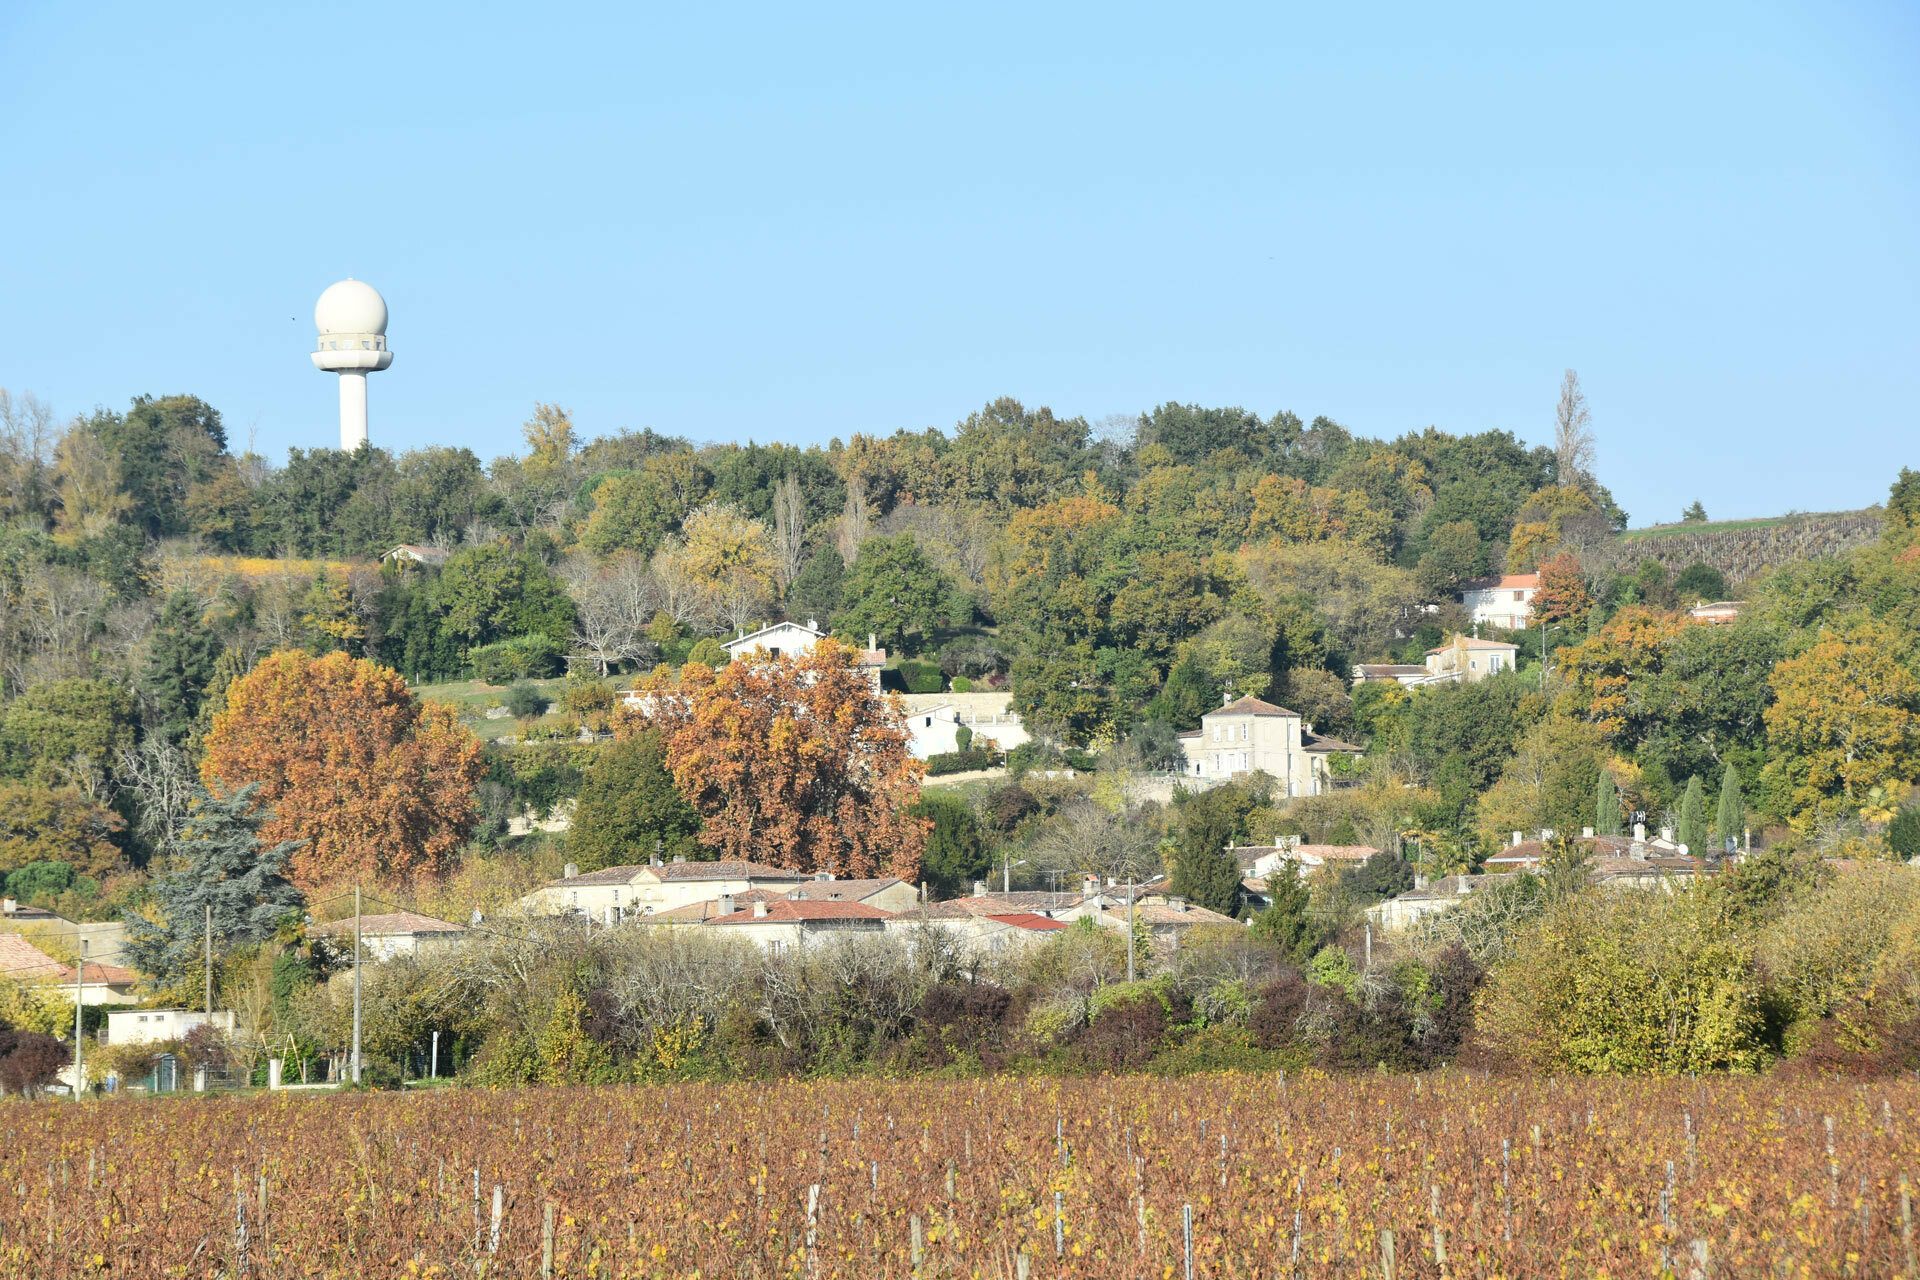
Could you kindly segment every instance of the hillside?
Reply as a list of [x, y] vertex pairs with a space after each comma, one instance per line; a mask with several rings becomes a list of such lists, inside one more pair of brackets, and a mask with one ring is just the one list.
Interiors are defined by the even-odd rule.
[[1840, 554], [1878, 538], [1883, 514], [1879, 507], [1845, 512], [1791, 514], [1769, 518], [1686, 524], [1669, 524], [1622, 532], [1614, 542], [1621, 563], [1628, 566], [1651, 557], [1674, 574], [1695, 563], [1705, 563], [1725, 574], [1730, 582], [1739, 583], [1793, 561]]

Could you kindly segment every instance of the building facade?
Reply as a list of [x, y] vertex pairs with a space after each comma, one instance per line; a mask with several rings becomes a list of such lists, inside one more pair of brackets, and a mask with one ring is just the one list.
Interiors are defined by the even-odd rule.
[[1190, 775], [1218, 782], [1263, 771], [1281, 784], [1287, 797], [1318, 795], [1331, 788], [1333, 777], [1330, 759], [1341, 754], [1356, 758], [1362, 750], [1355, 745], [1312, 733], [1300, 714], [1252, 697], [1242, 697], [1203, 715], [1201, 729], [1180, 735]]
[[1470, 580], [1462, 585], [1462, 603], [1476, 625], [1511, 630], [1525, 629], [1529, 625], [1532, 601], [1540, 586], [1539, 573], [1527, 573]]

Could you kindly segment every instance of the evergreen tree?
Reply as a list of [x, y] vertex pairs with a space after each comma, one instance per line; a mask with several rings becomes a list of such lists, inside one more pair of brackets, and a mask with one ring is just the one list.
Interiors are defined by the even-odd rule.
[[1227, 847], [1235, 841], [1244, 817], [1244, 805], [1237, 803], [1239, 787], [1220, 787], [1190, 799], [1181, 809], [1183, 825], [1171, 878], [1171, 891], [1195, 904], [1228, 915], [1235, 915], [1240, 904], [1240, 871], [1236, 860]]
[[973, 883], [991, 870], [992, 852], [970, 806], [961, 798], [944, 792], [926, 791], [912, 809], [913, 815], [934, 822], [922, 855], [922, 871], [936, 893], [949, 896], [969, 892]]
[[1708, 517], [1701, 501], [1696, 500], [1683, 511], [1682, 519], [1683, 523], [1702, 523], [1707, 521]]
[[1597, 835], [1616, 836], [1622, 834], [1623, 818], [1618, 790], [1610, 774], [1603, 768], [1598, 772], [1594, 830]]
[[600, 748], [582, 780], [571, 825], [566, 837], [567, 858], [584, 872], [648, 860], [658, 847], [663, 856], [685, 855], [690, 861], [710, 856], [697, 841], [701, 819], [677, 789], [668, 767], [662, 735], [655, 729]]
[[186, 739], [193, 730], [221, 648], [217, 638], [201, 618], [197, 602], [190, 590], [180, 589], [168, 596], [150, 642], [149, 655], [138, 683], [139, 692], [152, 711], [153, 732], [175, 745]]
[[1182, 658], [1173, 666], [1161, 691], [1148, 705], [1145, 712], [1146, 718], [1170, 724], [1176, 731], [1188, 731], [1200, 725], [1202, 715], [1220, 705], [1222, 692], [1219, 684], [1191, 655]]
[[1699, 775], [1694, 775], [1689, 781], [1681, 804], [1677, 840], [1696, 855], [1704, 852], [1708, 836], [1704, 805], [1704, 790]]
[[1744, 831], [1746, 818], [1746, 807], [1737, 768], [1730, 763], [1725, 770], [1715, 818], [1714, 829], [1720, 846], [1724, 848], [1726, 840], [1731, 837], [1738, 841]]
[[830, 545], [820, 549], [790, 584], [787, 597], [788, 612], [793, 617], [807, 612], [822, 625], [842, 607], [845, 564], [839, 552]]
[[1302, 963], [1318, 948], [1320, 932], [1309, 915], [1310, 889], [1290, 860], [1267, 878], [1268, 905], [1254, 917], [1251, 927], [1254, 934], [1276, 945], [1294, 962]]
[[203, 963], [207, 908], [211, 908], [211, 932], [218, 952], [271, 939], [284, 919], [304, 906], [303, 894], [286, 877], [291, 857], [304, 841], [286, 841], [264, 849], [258, 831], [271, 815], [253, 809], [251, 783], [222, 798], [198, 787], [189, 817], [171, 839], [172, 869], [152, 883], [149, 905], [157, 909], [157, 921], [137, 910], [126, 914], [126, 953], [135, 966], [165, 984], [182, 983]]
[[1911, 859], [1920, 855], [1920, 807], [1910, 805], [1897, 812], [1888, 829], [1888, 840], [1891, 848], [1901, 859]]

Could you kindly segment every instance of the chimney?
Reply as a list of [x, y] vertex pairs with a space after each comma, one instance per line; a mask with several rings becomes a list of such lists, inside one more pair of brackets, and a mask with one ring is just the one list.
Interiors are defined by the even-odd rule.
[[672, 860], [674, 864], [684, 864], [686, 859], [684, 854], [675, 854]]
[[987, 892], [986, 882], [983, 879], [974, 881], [973, 896], [977, 898], [985, 896]]
[[[570, 879], [576, 878], [580, 874], [578, 865], [574, 863], [566, 863], [563, 868], [563, 878]], [[12, 905], [10, 900], [7, 908], [11, 910]]]
[[17, 911], [18, 907], [17, 900], [10, 898], [6, 898], [0, 901], [0, 910], [8, 915], [12, 915]]
[[1085, 874], [1083, 878], [1083, 894], [1091, 896], [1099, 892], [1100, 885], [1100, 877], [1093, 874]]
[[823, 871], [815, 873], [813, 879], [820, 882], [831, 881], [834, 877], [831, 872]]
[[718, 915], [731, 915], [736, 910], [733, 895], [729, 894], [722, 894], [718, 900]]
[[1645, 824], [1642, 822], [1636, 822], [1633, 827], [1633, 839], [1637, 842], [1643, 842], [1645, 839]]
[[1514, 830], [1511, 834], [1512, 838], [1509, 847], [1516, 846], [1521, 843], [1522, 837], [1522, 832], [1518, 830]]
[[1590, 826], [1582, 827], [1582, 839], [1592, 839], [1595, 835], [1595, 829]]
[[754, 918], [764, 918], [768, 914], [767, 909], [767, 905], [765, 901], [756, 901], [754, 904]]
[[1661, 826], [1659, 835], [1661, 840], [1671, 843], [1673, 839], [1673, 829], [1668, 826]]
[[1540, 828], [1540, 838], [1543, 843], [1552, 839], [1555, 831], [1551, 828]]
[[877, 639], [877, 634], [869, 632], [868, 647], [869, 651], [878, 650]]
[[818, 631], [818, 625], [816, 616], [810, 615], [807, 625], [809, 630]]

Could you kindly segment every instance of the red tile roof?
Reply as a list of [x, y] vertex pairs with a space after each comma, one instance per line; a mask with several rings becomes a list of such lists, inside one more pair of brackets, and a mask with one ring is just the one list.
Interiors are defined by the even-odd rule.
[[743, 860], [673, 862], [639, 869], [643, 871], [651, 871], [660, 882], [681, 882], [706, 880], [761, 879], [799, 881], [810, 879], [808, 874]]
[[769, 890], [751, 889], [730, 895], [733, 905], [732, 911], [722, 912], [719, 898], [705, 900], [669, 910], [656, 912], [640, 918], [644, 920], [673, 920], [704, 921], [751, 908], [755, 902], [772, 902], [784, 900], [780, 893]]
[[1292, 716], [1297, 713], [1253, 697], [1244, 696], [1223, 706], [1204, 713], [1203, 718], [1216, 715]]
[[17, 980], [28, 980], [45, 977], [58, 978], [63, 974], [71, 979], [71, 968], [60, 963], [18, 934], [0, 932], [0, 975]]
[[992, 914], [984, 917], [1013, 927], [1035, 931], [1053, 931], [1066, 929], [1067, 925], [1063, 922], [1028, 912], [1017, 912], [1002, 914]]
[[[464, 932], [463, 926], [412, 912], [403, 911], [376, 915], [364, 915], [360, 917], [360, 931], [363, 936], [385, 936], [451, 932]], [[352, 934], [354, 927], [354, 917], [349, 916], [339, 920], [317, 923], [309, 927], [309, 932]]]
[[708, 924], [714, 926], [760, 923], [796, 923], [810, 920], [853, 919], [886, 920], [892, 914], [862, 903], [848, 902], [799, 901], [779, 899], [767, 903], [765, 915], [761, 915], [751, 907], [709, 920]]
[[791, 899], [861, 901], [903, 882], [895, 877], [861, 879], [808, 880], [786, 891], [785, 896]]
[[1464, 581], [1461, 585], [1463, 590], [1514, 589], [1537, 589], [1540, 581], [1539, 574], [1535, 572], [1526, 574], [1508, 574], [1496, 578], [1491, 576]]

